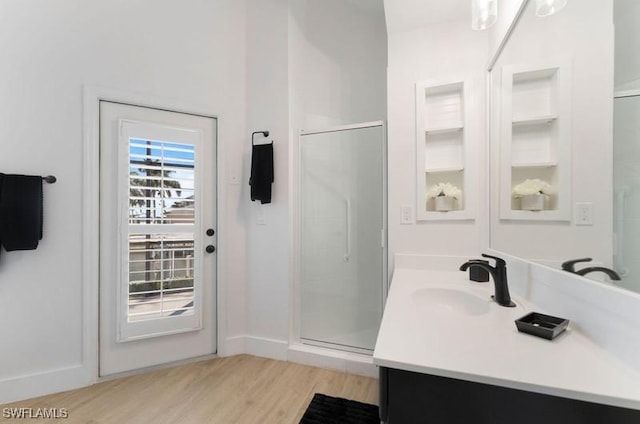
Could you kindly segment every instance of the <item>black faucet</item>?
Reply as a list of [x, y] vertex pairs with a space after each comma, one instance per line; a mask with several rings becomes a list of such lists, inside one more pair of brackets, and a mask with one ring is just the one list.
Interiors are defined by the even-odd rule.
[[615, 271], [611, 269], [604, 267], [589, 267], [579, 270], [575, 270], [575, 264], [583, 262], [590, 262], [593, 258], [584, 258], [580, 259], [577, 259], [566, 261], [562, 264], [562, 269], [568, 272], [574, 273], [583, 276], [591, 272], [602, 272], [608, 275], [611, 280], [615, 280], [617, 281], [621, 280], [620, 275]]
[[576, 273], [575, 267], [575, 263], [588, 262], [592, 261], [592, 258], [582, 258], [580, 259], [576, 259], [570, 260], [563, 262], [561, 266], [563, 270], [568, 272], [575, 273]]
[[470, 267], [479, 267], [489, 272], [493, 277], [495, 289], [495, 295], [491, 297], [500, 305], [506, 307], [515, 307], [516, 305], [511, 300], [508, 287], [506, 267], [506, 263], [503, 259], [485, 254], [482, 254], [482, 257], [494, 259], [496, 263], [495, 267], [490, 266], [486, 261], [478, 260], [471, 260], [465, 263], [460, 266], [460, 271], [465, 271]]

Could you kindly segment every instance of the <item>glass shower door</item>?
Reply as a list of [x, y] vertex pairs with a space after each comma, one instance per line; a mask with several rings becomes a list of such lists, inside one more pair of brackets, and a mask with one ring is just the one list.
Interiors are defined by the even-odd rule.
[[382, 314], [384, 289], [386, 279], [385, 214], [384, 127], [380, 124], [358, 125], [331, 130], [302, 134], [300, 138], [301, 162], [300, 178], [301, 214], [301, 229], [300, 336], [304, 343], [327, 345], [348, 350], [373, 350]]
[[640, 211], [640, 92], [636, 95], [615, 98], [614, 103], [614, 233], [614, 268], [622, 278], [622, 281], [615, 281], [617, 285], [636, 291], [640, 290], [640, 234], [640, 222], [638, 218]]

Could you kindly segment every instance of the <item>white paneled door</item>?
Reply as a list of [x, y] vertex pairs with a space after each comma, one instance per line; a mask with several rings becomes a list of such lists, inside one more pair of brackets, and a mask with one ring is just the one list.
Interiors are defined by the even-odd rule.
[[215, 314], [216, 274], [216, 120], [212, 118], [102, 101], [100, 107], [100, 326], [99, 372], [102, 376], [214, 353], [216, 349]]

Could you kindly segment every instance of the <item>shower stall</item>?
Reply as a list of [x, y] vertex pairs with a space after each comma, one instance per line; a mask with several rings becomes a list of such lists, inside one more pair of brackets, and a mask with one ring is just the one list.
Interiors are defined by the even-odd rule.
[[374, 347], [381, 318], [387, 285], [386, 214], [386, 153], [385, 128], [382, 121], [331, 128], [323, 130], [301, 132], [299, 140], [299, 250], [298, 324], [299, 336], [301, 343], [361, 353], [370, 353]]
[[614, 268], [622, 278], [622, 282], [616, 282], [621, 286], [636, 291], [640, 291], [640, 235], [640, 161], [640, 89], [616, 93], [614, 101], [614, 236]]

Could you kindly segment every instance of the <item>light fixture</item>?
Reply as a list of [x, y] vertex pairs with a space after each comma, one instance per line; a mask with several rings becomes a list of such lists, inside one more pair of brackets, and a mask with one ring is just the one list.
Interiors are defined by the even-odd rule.
[[494, 24], [497, 19], [497, 0], [472, 0], [472, 30], [485, 30]]
[[567, 0], [536, 0], [536, 16], [541, 17], [549, 16], [554, 14], [563, 8], [567, 4]]

